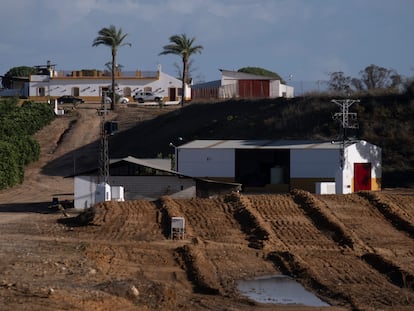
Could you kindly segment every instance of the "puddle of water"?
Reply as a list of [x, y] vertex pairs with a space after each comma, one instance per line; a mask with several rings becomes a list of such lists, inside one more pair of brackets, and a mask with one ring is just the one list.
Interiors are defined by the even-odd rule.
[[291, 278], [283, 275], [272, 276], [262, 277], [250, 280], [239, 281], [237, 288], [241, 294], [255, 301], [262, 303], [285, 304], [300, 304], [308, 306], [324, 307], [329, 305], [307, 290], [300, 284]]

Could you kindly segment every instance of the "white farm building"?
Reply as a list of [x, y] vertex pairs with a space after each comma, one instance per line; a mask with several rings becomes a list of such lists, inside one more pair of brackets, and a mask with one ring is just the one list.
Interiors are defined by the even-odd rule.
[[[7, 90], [7, 94], [5, 93], [0, 95], [7, 96], [9, 94], [23, 96], [35, 101], [44, 102], [66, 95], [78, 97], [90, 102], [101, 102], [103, 94], [111, 89], [111, 72], [104, 70], [88, 69], [68, 71], [64, 70], [56, 70], [49, 60], [45, 66], [37, 66], [37, 73], [29, 76], [18, 83], [14, 83], [15, 90]], [[138, 92], [152, 92], [158, 95], [162, 95], [165, 101], [174, 102], [180, 102], [182, 95], [182, 85], [181, 80], [162, 72], [160, 64], [156, 71], [116, 71], [116, 94], [126, 97], [133, 102], [133, 96]], [[190, 89], [187, 84], [185, 94], [189, 94], [186, 100], [190, 100]]]
[[222, 181], [240, 183], [245, 191], [285, 192], [295, 188], [315, 192], [319, 183], [330, 183], [334, 190], [330, 189], [330, 193], [349, 193], [364, 190], [379, 190], [381, 186], [381, 148], [364, 141], [360, 141], [348, 144], [342, 149], [342, 144], [337, 144], [330, 142], [270, 140], [196, 140], [180, 146], [176, 148], [176, 170], [184, 175], [200, 178], [207, 178]]
[[281, 97], [292, 98], [294, 95], [294, 87], [282, 83], [279, 78], [246, 73], [235, 71], [220, 69], [222, 76], [220, 80], [192, 85], [192, 99], [198, 100], [203, 99], [229, 99], [234, 98], [243, 99], [264, 98], [276, 98]]

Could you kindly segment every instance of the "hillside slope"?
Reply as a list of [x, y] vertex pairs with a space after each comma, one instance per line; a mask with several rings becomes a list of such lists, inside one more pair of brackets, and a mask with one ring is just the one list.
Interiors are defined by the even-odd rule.
[[[331, 98], [308, 97], [302, 98], [247, 101], [248, 100], [232, 100], [215, 103], [196, 103], [161, 115], [155, 118], [138, 124], [112, 137], [110, 143], [110, 152], [112, 157], [121, 157], [129, 155], [140, 157], [154, 157], [161, 154], [165, 157], [174, 152], [168, 143], [180, 144], [179, 137], [187, 141], [198, 139], [309, 139], [335, 140], [340, 138], [339, 122], [333, 120], [332, 116], [339, 111], [339, 107], [331, 102]], [[349, 136], [364, 139], [382, 148], [383, 170], [384, 174], [383, 183], [385, 187], [406, 186], [414, 186], [414, 135], [414, 102], [404, 97], [362, 97], [360, 102], [351, 106], [350, 111], [358, 113], [359, 129], [348, 132]], [[121, 110], [117, 118], [122, 123], [126, 115], [141, 109], [141, 107]]]
[[[119, 132], [109, 138], [110, 157], [115, 158], [128, 156], [141, 157], [170, 157], [174, 152], [169, 143], [176, 145], [196, 139], [299, 139], [338, 140], [342, 132], [338, 122], [333, 120], [333, 116], [340, 108], [331, 102], [331, 98], [326, 97], [286, 98], [260, 100], [231, 100], [214, 103], [195, 103], [182, 107], [146, 107], [130, 104], [107, 117], [119, 122]], [[359, 128], [348, 132], [348, 136], [366, 140], [382, 148], [383, 172], [383, 187], [414, 187], [414, 135], [414, 101], [401, 96], [390, 97], [367, 97], [352, 106], [350, 111], [358, 113]], [[42, 169], [45, 174], [51, 174], [69, 160], [76, 157], [77, 171], [82, 171], [83, 167], [90, 169], [99, 165], [97, 153], [100, 143], [98, 139], [89, 144], [67, 153], [61, 158], [57, 158]], [[92, 155], [84, 158], [85, 152]], [[75, 171], [73, 167], [66, 167]]]

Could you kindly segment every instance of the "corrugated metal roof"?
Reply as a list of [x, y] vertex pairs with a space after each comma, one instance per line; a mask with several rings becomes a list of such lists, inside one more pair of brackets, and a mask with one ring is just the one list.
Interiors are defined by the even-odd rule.
[[220, 69], [220, 72], [221, 70], [223, 76], [227, 76], [227, 77], [236, 79], [241, 80], [280, 80], [279, 78], [272, 76], [266, 76], [253, 74], [235, 71]]
[[119, 162], [123, 161], [143, 166], [170, 173], [173, 174], [179, 174], [177, 171], [171, 170], [171, 161], [167, 159], [140, 159], [129, 156], [128, 157], [116, 159], [112, 159], [110, 160], [110, 164], [118, 163]]
[[221, 80], [215, 80], [213, 81], [207, 82], [195, 84], [191, 86], [192, 89], [209, 88], [217, 88], [221, 86]]
[[180, 149], [341, 149], [341, 143], [334, 143], [326, 141], [295, 140], [195, 140], [178, 147]]

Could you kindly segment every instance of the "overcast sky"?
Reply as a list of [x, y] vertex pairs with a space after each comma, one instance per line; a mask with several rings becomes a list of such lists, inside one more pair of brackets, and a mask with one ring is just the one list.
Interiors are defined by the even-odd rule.
[[220, 79], [219, 69], [237, 70], [242, 67], [251, 66], [261, 67], [276, 72], [287, 80], [291, 74], [295, 81], [327, 80], [329, 72], [342, 71], [348, 76], [358, 77], [359, 71], [372, 64], [394, 70], [406, 77], [414, 77], [414, 42], [413, 38], [414, 20], [414, 0], [408, 0], [97, 0], [1, 0], [0, 13], [0, 75], [5, 74], [11, 67], [42, 65], [49, 59], [60, 70], [103, 69], [111, 59], [110, 49], [106, 46], [92, 47], [92, 43], [99, 30], [112, 24], [128, 33], [127, 41], [133, 45], [121, 47], [118, 52], [118, 63], [122, 65], [124, 70], [156, 70], [159, 63], [165, 73], [177, 76], [177, 71], [173, 63], [181, 64], [180, 58], [172, 55], [159, 56], [163, 46], [168, 44], [170, 35], [185, 33], [196, 38], [195, 43], [204, 46], [203, 52], [193, 57], [193, 75], [196, 81], [207, 81]]

